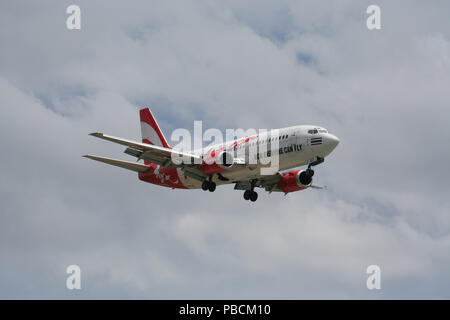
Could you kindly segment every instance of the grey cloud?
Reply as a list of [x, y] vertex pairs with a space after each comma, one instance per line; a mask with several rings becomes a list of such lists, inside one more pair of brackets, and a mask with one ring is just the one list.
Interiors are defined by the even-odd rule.
[[[229, 3], [178, 2], [167, 3], [138, 1], [128, 4], [82, 1], [82, 31], [65, 30], [65, 9], [70, 2], [15, 2], [1, 5], [0, 21], [8, 27], [0, 27], [0, 92], [3, 115], [0, 119], [1, 146], [0, 298], [448, 298], [449, 236], [448, 161], [450, 59], [448, 8], [447, 2], [381, 2], [383, 30], [370, 33], [365, 27], [365, 9], [370, 2], [350, 1], [338, 3], [304, 1]], [[169, 190], [139, 182], [134, 174], [81, 159], [86, 152], [125, 158], [120, 147], [92, 139], [86, 133], [100, 131], [132, 139], [139, 139], [138, 110], [141, 104], [151, 105], [166, 135], [181, 125], [191, 129], [193, 120], [204, 120], [204, 126], [271, 128], [303, 123], [321, 124], [341, 138], [341, 144], [317, 171], [317, 182], [330, 186], [326, 193], [312, 190], [286, 195], [260, 193], [260, 200], [251, 206], [231, 187], [224, 187], [209, 195], [199, 191]], [[83, 269], [83, 290], [77, 293], [65, 289], [65, 266], [75, 263]], [[380, 264], [383, 274], [383, 289], [378, 293], [365, 289], [365, 268], [370, 264]], [[310, 64], [298, 60], [299, 54], [315, 62]]]

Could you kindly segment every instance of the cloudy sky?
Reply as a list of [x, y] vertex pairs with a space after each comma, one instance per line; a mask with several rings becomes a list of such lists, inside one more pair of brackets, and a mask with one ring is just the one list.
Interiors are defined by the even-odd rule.
[[[446, 1], [127, 1], [1, 1], [0, 6], [0, 93], [2, 114], [0, 120], [0, 298], [289, 298], [450, 298], [450, 189], [449, 185], [450, 105], [450, 3]], [[193, 128], [193, 120], [203, 120], [203, 128], [276, 128], [300, 124], [323, 125], [342, 140], [339, 146], [316, 171], [315, 182], [329, 186], [327, 191], [308, 190], [285, 195], [260, 192], [258, 202], [250, 203], [229, 185], [208, 194], [198, 190], [171, 190], [140, 182], [133, 172], [96, 163], [80, 156], [88, 153], [133, 160], [122, 153], [125, 148], [87, 136], [88, 132], [100, 131], [130, 139], [140, 140], [138, 109], [150, 105], [167, 137], [175, 128]], [[66, 266], [77, 263], [82, 269], [82, 290], [66, 290]], [[369, 31], [366, 26], [366, 6], [375, 3], [381, 7], [382, 30]], [[382, 271], [381, 290], [366, 290], [366, 266], [378, 264]], [[81, 30], [66, 29], [66, 6], [75, 3], [81, 7]]]

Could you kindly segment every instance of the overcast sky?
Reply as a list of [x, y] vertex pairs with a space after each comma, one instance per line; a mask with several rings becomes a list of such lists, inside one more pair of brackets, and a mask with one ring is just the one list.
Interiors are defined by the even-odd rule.
[[[450, 298], [450, 189], [449, 185], [450, 105], [450, 3], [446, 1], [123, 1], [31, 1], [0, 1], [0, 93], [2, 114], [0, 120], [0, 298], [369, 298]], [[209, 194], [199, 190], [170, 190], [141, 182], [133, 172], [97, 163], [80, 156], [87, 153], [131, 160], [119, 146], [87, 136], [94, 130], [139, 141], [140, 137], [138, 109], [150, 106], [166, 136], [179, 127], [193, 129], [193, 120], [203, 120], [203, 128], [276, 128], [302, 124], [319, 124], [339, 137], [342, 143], [316, 170], [315, 183], [328, 185], [328, 191], [308, 190], [287, 195], [260, 193], [256, 203], [244, 201], [241, 193], [226, 185]], [[82, 290], [66, 290], [67, 265], [78, 264], [82, 271]], [[371, 31], [366, 28], [366, 6], [375, 3], [381, 7], [381, 30]], [[66, 29], [66, 6], [75, 3], [81, 7], [81, 30]], [[381, 266], [381, 290], [366, 289], [366, 267], [373, 264]]]

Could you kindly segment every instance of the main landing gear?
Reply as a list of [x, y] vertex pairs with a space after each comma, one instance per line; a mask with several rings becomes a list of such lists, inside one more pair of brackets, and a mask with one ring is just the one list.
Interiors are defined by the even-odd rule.
[[247, 190], [245, 191], [243, 196], [245, 200], [249, 200], [253, 202], [257, 200], [258, 196], [257, 192], [251, 190]]
[[249, 200], [253, 202], [255, 202], [257, 200], [258, 196], [257, 192], [254, 191], [254, 189], [256, 181], [254, 180], [252, 180], [251, 183], [251, 190], [247, 190], [245, 191], [243, 196], [245, 200]]
[[209, 179], [202, 182], [202, 190], [206, 191], [209, 190], [210, 192], [214, 192], [216, 188], [216, 183], [212, 181], [212, 176], [209, 176]]

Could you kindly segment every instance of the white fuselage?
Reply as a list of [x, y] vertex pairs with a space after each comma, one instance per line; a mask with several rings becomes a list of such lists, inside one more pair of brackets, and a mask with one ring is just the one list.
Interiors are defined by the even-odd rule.
[[[230, 180], [224, 181], [219, 179], [213, 174], [213, 180], [218, 184], [225, 184], [240, 180], [257, 178], [261, 176], [261, 168], [266, 168], [270, 166], [269, 157], [274, 155], [274, 153], [279, 155], [278, 160], [277, 171], [281, 171], [309, 164], [316, 157], [324, 158], [330, 154], [339, 143], [339, 139], [322, 127], [307, 125], [302, 125], [278, 129], [277, 136], [271, 135], [270, 131], [263, 134], [245, 137], [219, 144], [196, 150], [192, 152], [205, 158], [209, 157], [213, 151], [224, 151], [231, 152], [236, 159], [245, 159], [245, 162], [251, 164], [244, 166], [233, 166], [220, 174]], [[200, 185], [199, 181], [185, 177], [184, 182], [191, 188], [198, 188]], [[259, 162], [255, 159], [259, 156]]]

